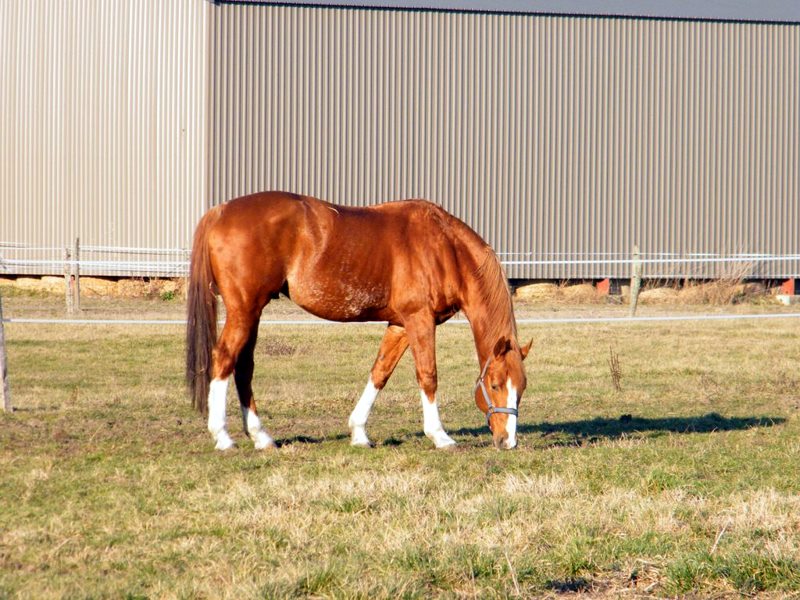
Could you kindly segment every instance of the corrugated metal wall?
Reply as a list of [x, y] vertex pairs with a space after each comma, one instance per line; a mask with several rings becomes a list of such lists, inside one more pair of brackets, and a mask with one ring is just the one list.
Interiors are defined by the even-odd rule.
[[[0, 241], [44, 247], [64, 246], [80, 235], [83, 245], [175, 248], [189, 246], [194, 225], [207, 206], [208, 38], [213, 6], [204, 0], [96, 0], [85, 2], [6, 0], [0, 3], [0, 215]], [[2, 257], [40, 260], [54, 256], [52, 251], [23, 252], [0, 247]], [[39, 265], [16, 272], [53, 272], [52, 266]], [[115, 255], [96, 255], [97, 260], [115, 259]]]
[[[10, 0], [0, 6], [0, 241], [43, 247], [63, 246], [79, 235], [83, 245], [171, 248], [188, 246], [195, 222], [208, 204], [261, 189], [288, 189], [344, 203], [364, 204], [409, 197], [432, 198], [474, 226], [507, 261], [627, 257], [636, 242], [644, 253], [799, 253], [800, 185], [800, 25], [781, 25], [212, 4], [204, 0], [115, 0], [74, 3]], [[510, 265], [511, 278], [625, 277], [627, 266], [573, 264], [568, 266]], [[707, 275], [723, 273], [726, 266], [666, 265], [648, 268], [647, 275]], [[753, 260], [750, 275], [788, 276], [800, 273], [799, 262], [761, 263]], [[54, 255], [0, 248], [0, 257], [38, 259]], [[14, 271], [48, 272], [57, 269], [40, 265]]]
[[[800, 26], [781, 25], [231, 5], [217, 7], [212, 38], [212, 162], [208, 179], [213, 203], [261, 189], [286, 189], [353, 205], [411, 197], [431, 198], [464, 219], [486, 238], [506, 260], [628, 256], [636, 242], [644, 253], [797, 253], [800, 188]], [[603, 265], [539, 266], [508, 266], [510, 277], [543, 278], [626, 276], [629, 267]], [[725, 266], [667, 265], [647, 268], [647, 275], [713, 275], [729, 269]], [[798, 262], [752, 263], [750, 275], [775, 276], [798, 274]]]

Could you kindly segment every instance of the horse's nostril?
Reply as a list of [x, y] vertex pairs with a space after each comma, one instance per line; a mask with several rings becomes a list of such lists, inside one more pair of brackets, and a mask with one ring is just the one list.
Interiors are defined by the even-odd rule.
[[504, 433], [498, 436], [494, 436], [493, 441], [495, 448], [500, 449], [505, 448], [505, 443], [508, 438], [508, 433]]

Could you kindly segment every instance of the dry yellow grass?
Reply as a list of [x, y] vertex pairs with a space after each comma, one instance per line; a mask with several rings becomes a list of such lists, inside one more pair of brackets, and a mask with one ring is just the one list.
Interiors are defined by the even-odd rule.
[[[227, 454], [214, 453], [203, 419], [191, 412], [182, 385], [182, 329], [177, 327], [7, 325], [15, 413], [0, 418], [0, 597], [288, 598], [292, 597], [447, 598], [557, 597], [567, 593], [594, 597], [786, 595], [800, 592], [800, 393], [798, 320], [768, 322], [522, 325], [521, 336], [535, 338], [534, 354], [527, 360], [530, 382], [521, 407], [521, 448], [513, 452], [495, 452], [470, 392], [478, 370], [467, 326], [449, 325], [439, 329], [438, 347], [442, 420], [460, 446], [455, 452], [438, 453], [421, 433], [421, 417], [410, 358], [406, 357], [376, 405], [368, 429], [379, 447], [368, 451], [349, 448], [346, 421], [363, 385], [382, 333], [381, 326], [262, 328], [257, 354], [256, 395], [281, 448], [272, 453], [256, 453], [243, 435], [231, 396], [230, 429], [240, 447]], [[611, 340], [625, 378], [622, 391], [614, 391], [607, 361]], [[17, 316], [30, 305], [12, 298], [6, 314]]]

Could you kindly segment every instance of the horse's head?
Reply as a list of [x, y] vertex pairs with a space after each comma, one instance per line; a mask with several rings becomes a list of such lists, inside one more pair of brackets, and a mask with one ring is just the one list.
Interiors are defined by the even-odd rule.
[[492, 433], [494, 445], [498, 448], [512, 449], [517, 445], [516, 432], [518, 406], [526, 387], [526, 378], [523, 363], [528, 354], [532, 344], [532, 340], [522, 348], [514, 341], [505, 338], [498, 341], [492, 353], [483, 364], [481, 374], [476, 383], [475, 390], [475, 400], [478, 408], [486, 414], [488, 425]]

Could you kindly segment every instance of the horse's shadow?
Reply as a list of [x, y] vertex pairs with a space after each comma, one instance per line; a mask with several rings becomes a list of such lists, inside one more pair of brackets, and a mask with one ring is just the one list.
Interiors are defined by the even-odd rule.
[[[652, 418], [641, 417], [625, 414], [617, 418], [597, 418], [554, 423], [544, 422], [533, 424], [519, 423], [517, 430], [519, 434], [537, 433], [541, 436], [544, 447], [568, 446], [579, 446], [603, 440], [619, 439], [627, 436], [651, 433], [652, 437], [668, 433], [708, 433], [720, 431], [746, 430], [758, 427], [770, 427], [784, 423], [785, 417], [724, 417], [717, 413], [709, 413], [701, 416]], [[295, 444], [318, 444], [331, 441], [339, 441], [350, 438], [348, 434], [335, 434], [317, 437], [298, 435], [276, 441], [279, 447]], [[467, 445], [491, 445], [491, 441], [485, 437], [489, 429], [485, 425], [478, 427], [465, 427], [449, 432], [454, 435], [477, 438], [475, 443], [467, 442]], [[399, 446], [410, 439], [422, 437], [423, 433], [419, 431], [391, 437], [378, 442], [378, 446]]]
[[293, 444], [321, 444], [325, 442], [336, 441], [340, 441], [345, 439], [349, 439], [350, 436], [346, 434], [335, 434], [316, 437], [301, 434], [290, 437], [275, 440], [276, 444], [279, 448], [292, 445]]
[[[625, 414], [617, 418], [597, 418], [553, 423], [545, 422], [534, 424], [520, 423], [517, 428], [518, 433], [539, 433], [545, 441], [545, 446], [560, 446], [581, 445], [598, 441], [619, 439], [627, 436], [651, 433], [656, 436], [668, 433], [708, 433], [720, 431], [746, 430], [758, 427], [770, 427], [784, 423], [786, 419], [782, 417], [767, 416], [759, 417], [725, 417], [717, 413], [708, 413], [700, 416], [680, 417], [648, 418]], [[486, 426], [474, 428], [462, 428], [451, 432], [457, 435], [470, 436], [485, 435], [488, 430]]]

